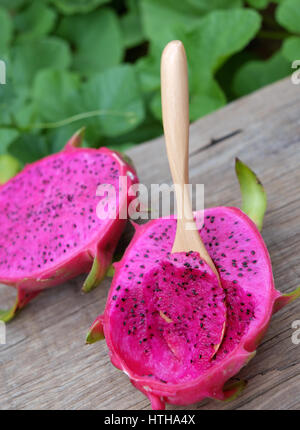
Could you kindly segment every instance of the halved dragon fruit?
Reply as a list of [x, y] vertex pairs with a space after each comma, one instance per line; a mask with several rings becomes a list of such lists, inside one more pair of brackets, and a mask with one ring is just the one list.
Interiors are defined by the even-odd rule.
[[[86, 292], [98, 285], [110, 266], [113, 253], [126, 223], [127, 207], [132, 198], [126, 196], [129, 186], [138, 181], [134, 168], [118, 153], [107, 149], [79, 148], [82, 140], [82, 131], [78, 131], [69, 141], [63, 151], [26, 166], [22, 172], [0, 187], [0, 282], [18, 288], [16, 304], [9, 311], [0, 311], [0, 319], [8, 321], [32, 299], [44, 289], [56, 285], [80, 274], [90, 272], [82, 288]], [[110, 201], [106, 194], [98, 195], [97, 189], [100, 184], [107, 184], [114, 187], [116, 199]], [[115, 210], [116, 218], [97, 216], [97, 206], [102, 203], [108, 207], [103, 209], [102, 214], [111, 209]], [[128, 178], [120, 188], [119, 183], [120, 175]]]
[[[255, 350], [266, 330], [273, 312], [300, 295], [300, 289], [289, 295], [281, 295], [274, 286], [270, 257], [257, 226], [261, 227], [266, 205], [266, 196], [263, 188], [253, 172], [237, 159], [236, 168], [243, 196], [243, 207], [251, 218], [239, 209], [231, 207], [218, 207], [206, 209], [204, 213], [204, 224], [200, 224], [200, 212], [195, 214], [198, 229], [204, 243], [219, 272], [223, 290], [219, 288], [207, 266], [195, 252], [171, 254], [176, 228], [176, 219], [156, 219], [136, 228], [135, 234], [121, 261], [114, 266], [116, 270], [104, 313], [94, 321], [86, 340], [91, 343], [105, 337], [110, 353], [112, 363], [128, 375], [133, 385], [148, 397], [154, 409], [164, 409], [165, 403], [185, 405], [199, 401], [206, 397], [223, 400], [236, 396], [243, 387], [243, 382], [237, 383], [224, 389], [225, 382], [238, 372], [255, 354]], [[222, 307], [225, 301], [227, 313], [224, 337], [218, 349], [218, 344], [223, 328]]]

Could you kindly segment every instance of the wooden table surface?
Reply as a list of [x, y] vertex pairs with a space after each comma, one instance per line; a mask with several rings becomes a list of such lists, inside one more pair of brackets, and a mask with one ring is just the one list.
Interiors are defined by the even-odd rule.
[[[293, 85], [289, 78], [239, 100], [191, 125], [190, 166], [191, 183], [205, 183], [205, 205], [240, 205], [240, 193], [234, 170], [234, 157], [238, 156], [256, 171], [265, 186], [268, 197], [268, 206], [263, 232], [272, 259], [276, 286], [281, 292], [289, 292], [300, 284], [300, 120], [300, 86]], [[112, 366], [109, 359], [104, 341], [89, 346], [85, 345], [85, 336], [91, 322], [104, 308], [110, 281], [106, 279], [99, 288], [86, 295], [80, 293], [83, 277], [45, 291], [28, 305], [7, 327], [7, 345], [0, 345], [0, 409], [149, 409], [149, 402], [141, 393], [132, 387], [126, 375]], [[254, 359], [239, 373], [239, 377], [248, 380], [248, 385], [240, 397], [231, 403], [223, 403], [207, 399], [198, 404], [192, 405], [192, 409], [300, 409], [300, 346], [292, 343], [292, 322], [300, 319], [300, 299], [275, 315]], [[136, 147], [128, 152], [135, 162], [141, 182], [145, 184], [171, 182], [163, 139], [159, 139]], [[13, 302], [14, 290], [6, 286], [0, 287], [0, 308]]]

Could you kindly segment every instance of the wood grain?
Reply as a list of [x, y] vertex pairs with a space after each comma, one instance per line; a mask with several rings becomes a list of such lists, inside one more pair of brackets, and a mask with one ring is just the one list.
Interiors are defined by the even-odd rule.
[[[300, 237], [300, 118], [300, 86], [293, 85], [290, 80], [286, 79], [227, 106], [193, 124], [190, 133], [190, 178], [192, 183], [202, 183], [205, 177], [205, 206], [224, 205], [237, 205], [241, 203], [238, 185], [234, 172], [234, 156], [238, 157], [255, 169], [265, 186], [268, 197], [268, 209], [265, 220], [263, 234], [271, 255], [277, 288], [284, 293], [290, 291], [300, 283], [299, 245]], [[89, 346], [84, 345], [86, 331], [93, 320], [104, 308], [110, 280], [105, 281], [101, 287], [87, 295], [81, 295], [80, 290], [83, 279], [79, 278], [67, 284], [47, 290], [34, 300], [7, 327], [7, 345], [0, 345], [0, 409], [149, 409], [149, 401], [131, 386], [126, 376], [111, 365], [108, 356], [105, 341]], [[300, 409], [300, 345], [294, 345], [291, 340], [292, 332], [291, 323], [300, 318], [300, 299], [274, 316], [267, 334], [259, 348], [256, 357], [239, 373], [238, 377], [248, 379], [248, 386], [240, 397], [230, 404], [207, 400], [192, 406], [193, 409]], [[162, 139], [134, 147], [129, 153], [138, 168], [140, 179], [144, 184], [171, 182], [167, 160]], [[0, 287], [0, 303], [2, 307], [13, 300], [14, 291], [7, 287]]]

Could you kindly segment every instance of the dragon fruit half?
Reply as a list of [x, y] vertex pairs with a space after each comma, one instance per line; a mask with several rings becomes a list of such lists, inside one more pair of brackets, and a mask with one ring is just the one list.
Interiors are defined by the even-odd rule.
[[[32, 299], [44, 289], [61, 283], [79, 274], [90, 272], [83, 286], [83, 291], [87, 292], [99, 283], [107, 271], [111, 263], [112, 256], [120, 236], [126, 224], [127, 209], [130, 199], [127, 195], [128, 187], [138, 181], [133, 167], [117, 153], [106, 148], [95, 149], [89, 148], [79, 148], [82, 140], [82, 131], [78, 131], [68, 142], [63, 151], [26, 166], [24, 170], [0, 187], [0, 282], [17, 288], [17, 299], [14, 306], [9, 311], [0, 311], [0, 319], [8, 321]], [[115, 208], [116, 219], [99, 218], [96, 213], [97, 207], [101, 202]], [[116, 203], [108, 201], [107, 193], [100, 197], [96, 195], [97, 186], [107, 184], [114, 187], [116, 194]], [[127, 177], [126, 186], [119, 188], [119, 176]], [[124, 216], [118, 216], [122, 212]]]
[[[128, 375], [133, 385], [149, 397], [153, 409], [164, 409], [165, 403], [185, 405], [199, 401], [206, 397], [223, 400], [235, 397], [243, 387], [243, 381], [224, 387], [225, 383], [234, 375], [254, 356], [256, 348], [265, 333], [272, 314], [300, 295], [300, 289], [288, 295], [282, 295], [275, 289], [270, 258], [267, 249], [259, 232], [266, 206], [266, 196], [263, 188], [253, 172], [240, 160], [236, 160], [236, 169], [242, 190], [244, 214], [239, 208], [227, 207], [208, 208], [204, 212], [204, 224], [200, 223], [200, 212], [195, 214], [197, 226], [208, 251], [219, 272], [223, 291], [218, 288], [208, 268], [196, 252], [171, 254], [176, 228], [176, 219], [157, 219], [136, 227], [135, 234], [121, 261], [115, 264], [115, 273], [104, 313], [95, 320], [87, 336], [87, 343], [92, 343], [105, 337], [110, 353], [112, 363]], [[218, 340], [222, 334], [222, 306], [225, 301], [227, 309], [226, 326], [223, 339], [218, 349]]]

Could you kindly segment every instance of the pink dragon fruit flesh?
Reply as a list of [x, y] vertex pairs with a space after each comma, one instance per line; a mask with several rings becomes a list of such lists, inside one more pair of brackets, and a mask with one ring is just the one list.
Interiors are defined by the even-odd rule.
[[[223, 289], [219, 287], [208, 266], [194, 252], [171, 254], [176, 228], [176, 219], [157, 219], [136, 227], [136, 232], [121, 261], [115, 264], [115, 273], [104, 313], [95, 320], [87, 336], [87, 343], [92, 343], [105, 337], [109, 350], [112, 363], [128, 375], [133, 385], [148, 396], [153, 409], [164, 409], [165, 403], [185, 405], [199, 401], [206, 397], [223, 400], [235, 397], [244, 386], [243, 381], [224, 388], [224, 384], [233, 376], [254, 356], [256, 348], [266, 330], [273, 312], [300, 295], [300, 289], [288, 295], [282, 295], [275, 289], [270, 258], [257, 226], [261, 227], [266, 205], [266, 196], [263, 188], [253, 172], [238, 159], [236, 168], [243, 196], [243, 207], [247, 214], [235, 207], [218, 207], [206, 209], [204, 213], [204, 224], [200, 224], [200, 213], [194, 214], [199, 232], [218, 270]], [[221, 310], [225, 303], [227, 310], [225, 332], [223, 337], [224, 314]]]
[[[0, 187], [0, 282], [17, 288], [17, 298], [14, 306], [9, 311], [0, 311], [0, 319], [8, 321], [32, 299], [44, 289], [61, 283], [79, 274], [89, 273], [82, 289], [87, 292], [100, 283], [111, 263], [112, 256], [120, 236], [126, 224], [127, 207], [130, 201], [127, 197], [128, 186], [137, 181], [137, 176], [132, 166], [118, 153], [105, 148], [96, 149], [79, 147], [82, 141], [82, 131], [78, 131], [69, 141], [62, 152], [47, 157], [25, 167], [23, 171]], [[115, 208], [115, 214], [125, 213], [125, 217], [118, 216], [114, 219], [97, 217], [96, 210], [101, 201]], [[111, 184], [116, 190], [116, 202], [109, 202], [107, 196], [96, 196], [96, 189], [101, 184]], [[119, 189], [119, 176], [127, 177], [127, 188]]]

